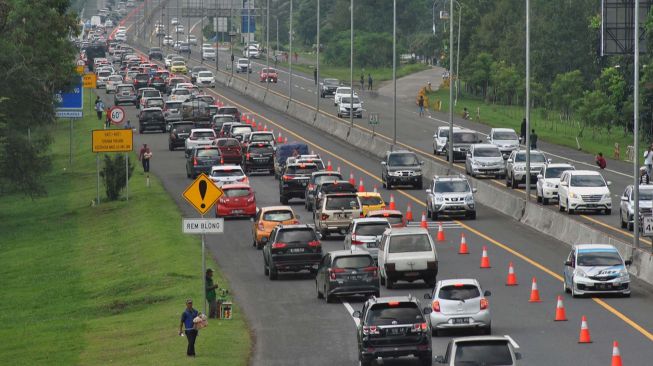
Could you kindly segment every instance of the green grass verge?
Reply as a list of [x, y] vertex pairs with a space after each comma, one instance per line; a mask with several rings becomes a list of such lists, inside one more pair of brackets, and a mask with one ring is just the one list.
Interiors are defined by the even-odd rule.
[[[457, 103], [454, 108], [455, 116], [462, 116], [463, 108], [467, 107], [473, 120], [479, 121], [477, 117], [477, 108], [480, 112], [480, 122], [493, 127], [502, 127], [513, 128], [519, 134], [521, 124], [525, 111], [523, 106], [510, 106], [487, 103], [481, 99], [465, 95], [459, 95]], [[576, 138], [579, 134], [581, 129], [577, 122], [562, 122], [559, 115], [556, 111], [547, 111], [542, 108], [533, 108], [531, 112], [531, 127], [535, 129], [540, 141], [546, 141], [550, 143], [569, 147], [574, 149], [578, 148]], [[621, 160], [625, 160], [627, 145], [633, 145], [633, 134], [625, 133], [619, 129], [612, 129], [611, 133], [604, 128], [591, 129], [586, 127], [583, 133], [583, 137], [578, 137], [578, 143], [581, 150], [593, 154], [601, 152], [608, 158], [613, 158], [614, 143], [619, 143], [621, 154]], [[429, 94], [430, 107], [433, 108], [437, 99], [442, 102], [441, 111], [448, 111], [449, 105], [449, 89], [442, 89]]]
[[[0, 365], [168, 365], [186, 363], [186, 339], [177, 335], [180, 315], [187, 297], [195, 298], [196, 308], [202, 310], [201, 246], [198, 237], [181, 234], [180, 212], [157, 178], [152, 178], [150, 189], [145, 186], [142, 170], [137, 166], [131, 181], [129, 201], [103, 203], [98, 207], [89, 206], [95, 195], [95, 158], [90, 151], [91, 130], [99, 124], [94, 116], [75, 123], [73, 169], [68, 169], [68, 121], [59, 121], [53, 126], [54, 142], [52, 149], [54, 168], [44, 179], [49, 191], [48, 197], [32, 200], [20, 195], [0, 196], [0, 230], [2, 237], [0, 248], [0, 277], [3, 281], [0, 308]], [[196, 346], [198, 355], [193, 364], [205, 365], [247, 365], [251, 344], [249, 330], [237, 306], [232, 320], [210, 320], [207, 328], [200, 331]], [[216, 276], [217, 284], [228, 285], [218, 269]], [[208, 257], [207, 265], [215, 268], [215, 262]], [[137, 161], [132, 153], [130, 160]]]

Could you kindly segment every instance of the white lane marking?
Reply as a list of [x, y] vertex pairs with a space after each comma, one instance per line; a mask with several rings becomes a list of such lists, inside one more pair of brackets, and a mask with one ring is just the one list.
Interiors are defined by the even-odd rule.
[[354, 309], [353, 308], [348, 302], [344, 301], [342, 303], [349, 313], [356, 325], [357, 326], [359, 325], [360, 321], [360, 319], [353, 316]]
[[299, 87], [296, 83], [294, 86], [295, 88], [299, 88]]
[[301, 90], [305, 90], [305, 88], [304, 87], [300, 87]]
[[312, 93], [314, 92], [310, 89], [308, 89], [306, 90], [310, 93]]
[[189, 32], [189, 34], [193, 32], [196, 26], [202, 22], [203, 18], [199, 18], [201, 19], [199, 20], [195, 23], [194, 23]]

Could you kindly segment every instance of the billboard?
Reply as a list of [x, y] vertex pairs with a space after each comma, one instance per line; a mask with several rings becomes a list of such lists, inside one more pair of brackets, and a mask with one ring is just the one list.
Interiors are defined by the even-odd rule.
[[[601, 47], [601, 56], [607, 55], [630, 54], [634, 53], [634, 36], [635, 32], [634, 27], [634, 0], [602, 0]], [[647, 48], [645, 40], [645, 25], [653, 0], [639, 0], [639, 29], [636, 34], [639, 38], [639, 49], [640, 53], [645, 53]]]

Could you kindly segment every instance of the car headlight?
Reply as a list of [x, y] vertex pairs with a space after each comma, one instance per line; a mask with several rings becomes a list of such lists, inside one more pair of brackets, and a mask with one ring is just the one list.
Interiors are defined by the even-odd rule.
[[618, 277], [620, 278], [629, 277], [629, 274], [627, 270], [623, 269], [618, 273]]
[[525, 171], [525, 167], [523, 166], [514, 166], [514, 170], [517, 171]]
[[577, 276], [582, 278], [586, 278], [588, 277], [586, 273], [582, 270], [580, 269], [576, 269], [575, 275], [577, 275]]
[[391, 176], [398, 176], [401, 174], [398, 172], [389, 171], [388, 174]]
[[465, 202], [468, 203], [472, 203], [474, 202], [474, 198], [472, 194], [470, 194], [465, 197]]
[[579, 195], [573, 192], [569, 192], [569, 194], [568, 194], [570, 198], [574, 198], [575, 199], [579, 198]]
[[611, 200], [611, 198], [610, 193], [608, 193], [604, 195], [603, 198], [603, 199], [607, 200]]
[[550, 183], [548, 182], [544, 185], [548, 188], [555, 188], [555, 184], [554, 183]]
[[421, 176], [422, 175], [422, 171], [420, 170], [418, 170], [413, 173], [417, 176]]
[[439, 196], [435, 196], [435, 201], [438, 202], [443, 202], [444, 200], [444, 198], [443, 197], [438, 195]]
[[462, 151], [461, 148], [457, 147], [454, 147], [453, 150], [454, 151], [458, 152]]

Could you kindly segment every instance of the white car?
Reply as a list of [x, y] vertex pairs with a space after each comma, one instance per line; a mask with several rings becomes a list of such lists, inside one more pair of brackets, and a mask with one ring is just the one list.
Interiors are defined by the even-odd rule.
[[192, 34], [190, 34], [189, 36], [188, 34], [186, 41], [190, 44], [196, 46], [198, 42], [196, 36]]
[[168, 100], [173, 101], [179, 101], [183, 102], [187, 100], [191, 95], [191, 91], [189, 89], [182, 87], [177, 87], [171, 91], [170, 95]]
[[166, 55], [164, 59], [164, 63], [166, 68], [168, 68], [171, 66], [172, 60], [175, 57], [179, 57], [179, 55], [172, 53], [167, 55]]
[[260, 52], [258, 48], [252, 45], [248, 46], [246, 46], [243, 51], [243, 56], [249, 58], [259, 58], [260, 56]]
[[489, 135], [487, 137], [488, 142], [492, 144], [497, 146], [500, 150], [502, 154], [506, 155], [510, 155], [513, 150], [519, 149], [520, 139], [516, 132], [512, 129], [508, 128], [492, 128]]
[[118, 85], [123, 84], [123, 78], [122, 76], [117, 74], [113, 74], [108, 77], [106, 81], [106, 92], [109, 93], [115, 93]]
[[549, 164], [543, 167], [542, 172], [538, 175], [538, 179], [536, 187], [537, 198], [537, 202], [541, 202], [546, 205], [553, 199], [558, 200], [558, 189], [562, 173], [567, 170], [575, 170], [575, 167], [569, 164], [563, 163], [558, 163], [556, 164]]
[[212, 166], [209, 178], [217, 185], [220, 186], [227, 184], [236, 183], [248, 183], [248, 179], [246, 175], [242, 169], [239, 165], [220, 165], [218, 166]]
[[238, 73], [243, 72], [243, 73], [247, 72], [251, 73], [252, 71], [250, 60], [247, 58], [239, 58], [237, 61], [236, 68], [236, 72]]
[[201, 128], [197, 129], [191, 129], [189, 136], [185, 141], [185, 152], [187, 157], [191, 150], [196, 147], [201, 146], [210, 146], [214, 145], [217, 137], [216, 133], [213, 129], [207, 128]]
[[350, 112], [356, 118], [362, 118], [362, 114], [363, 110], [362, 106], [362, 102], [356, 95], [353, 99], [353, 103], [352, 104], [350, 95], [344, 95], [341, 99], [338, 107], [337, 116], [340, 118], [346, 117], [350, 117]]
[[487, 334], [491, 334], [491, 315], [488, 298], [492, 294], [488, 291], [483, 291], [479, 283], [476, 279], [448, 279], [446, 280], [438, 281], [431, 297], [431, 308], [434, 310], [429, 314], [433, 335], [438, 336], [440, 332], [445, 330], [468, 329], [478, 329]]
[[377, 245], [383, 234], [386, 230], [392, 227], [386, 218], [357, 218], [352, 220], [352, 222], [346, 235], [344, 241], [344, 250], [364, 250], [368, 252], [376, 259], [378, 255], [378, 250]]
[[202, 87], [202, 86], [207, 87], [215, 88], [215, 79], [214, 74], [210, 71], [201, 71], [197, 74], [196, 81], [196, 85]]
[[624, 260], [614, 246], [607, 244], [580, 244], [573, 247], [564, 264], [564, 290], [575, 297], [587, 294], [600, 293], [618, 293], [628, 297], [631, 293], [630, 279], [627, 267], [631, 265], [631, 260]]
[[165, 36], [163, 39], [163, 45], [166, 46], [170, 46], [174, 45], [174, 41], [172, 37], [170, 36]]
[[215, 60], [217, 56], [217, 53], [215, 48], [210, 45], [204, 45], [202, 48], [202, 60]]
[[[448, 140], [449, 136], [449, 126], [440, 126], [437, 130], [433, 137], [433, 151], [435, 155], [439, 155], [443, 153], [443, 150]], [[457, 131], [461, 130], [461, 128], [455, 127], [452, 130]]]
[[608, 187], [612, 182], [606, 182], [601, 174], [597, 171], [581, 170], [567, 170], [561, 174], [559, 189], [559, 211], [566, 211], [571, 214], [578, 210], [585, 210], [604, 211], [606, 215], [611, 215], [612, 201], [610, 191]]
[[107, 19], [105, 22], [105, 28], [110, 28], [114, 26], [113, 21], [111, 19]]
[[184, 32], [184, 26], [180, 24], [178, 24], [177, 26], [176, 24], [175, 32], [181, 34], [185, 33]]
[[[334, 106], [337, 106], [340, 102], [341, 98], [344, 96], [351, 96], [351, 88], [349, 87], [338, 87], [336, 90], [334, 97]], [[358, 96], [354, 91], [354, 97], [358, 97]]]
[[[620, 212], [620, 218], [621, 228], [626, 228], [630, 231], [634, 231], [634, 202], [635, 204], [634, 195], [634, 185], [628, 185], [625, 189], [621, 197]], [[640, 223], [642, 217], [651, 215], [653, 208], [653, 186], [649, 185], [641, 184], [639, 186], [639, 213]]]
[[428, 288], [435, 288], [438, 269], [438, 259], [435, 244], [427, 229], [414, 227], [388, 229], [384, 232], [378, 247], [378, 267], [380, 271], [380, 283], [389, 289], [393, 288], [395, 281], [404, 280], [412, 283], [417, 280], [424, 280]]
[[108, 79], [112, 74], [111, 70], [106, 69], [105, 70], [101, 70], [97, 72], [97, 76], [96, 85], [97, 89], [105, 87]]
[[175, 17], [171, 19], [171, 25], [175, 25], [179, 24], [179, 22], [178, 18]]
[[114, 39], [117, 41], [127, 42], [127, 38], [126, 33], [122, 32], [117, 32], [115, 35]]

